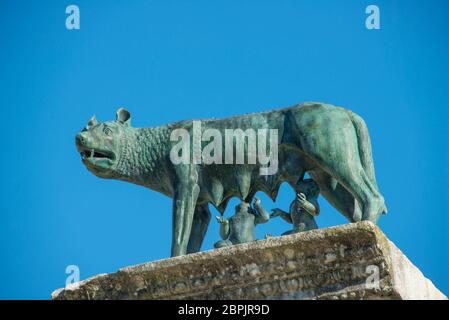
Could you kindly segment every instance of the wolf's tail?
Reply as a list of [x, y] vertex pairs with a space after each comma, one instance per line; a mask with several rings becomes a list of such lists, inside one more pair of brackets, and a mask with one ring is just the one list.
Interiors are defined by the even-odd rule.
[[[349, 110], [346, 110], [354, 126], [358, 140], [358, 144], [359, 154], [362, 166], [365, 172], [369, 179], [372, 183], [375, 188], [379, 191], [379, 190], [375, 176], [374, 164], [373, 161], [371, 143], [370, 138], [366, 124], [364, 120], [360, 116]], [[387, 208], [385, 204], [382, 213], [385, 214], [387, 213]]]

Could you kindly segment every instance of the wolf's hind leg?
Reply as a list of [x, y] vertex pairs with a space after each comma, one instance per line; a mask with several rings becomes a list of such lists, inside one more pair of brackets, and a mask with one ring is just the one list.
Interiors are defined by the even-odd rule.
[[362, 214], [361, 220], [368, 220], [374, 223], [377, 223], [378, 218], [382, 211], [384, 206], [384, 202], [382, 197], [366, 174], [361, 165], [355, 161], [352, 163], [344, 159], [340, 159], [337, 165], [329, 164], [328, 171], [333, 173], [340, 184], [351, 193], [360, 205], [361, 206]]
[[361, 206], [362, 214], [362, 220], [368, 220], [376, 223], [378, 218], [384, 207], [383, 199], [376, 187], [366, 174], [360, 160], [356, 134], [353, 126], [349, 126], [338, 131], [330, 132], [324, 132], [320, 135], [308, 135], [303, 141], [304, 149], [320, 169], [326, 172], [331, 176], [350, 193], [351, 193]]
[[326, 172], [318, 168], [313, 169], [315, 170], [309, 172], [310, 175], [315, 182], [319, 185], [321, 194], [328, 202], [351, 222], [361, 221], [362, 215], [361, 209], [357, 201], [352, 194], [348, 191], [334, 178]]

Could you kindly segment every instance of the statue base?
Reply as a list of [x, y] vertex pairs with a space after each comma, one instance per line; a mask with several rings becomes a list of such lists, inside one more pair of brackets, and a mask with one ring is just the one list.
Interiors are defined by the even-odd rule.
[[73, 286], [57, 290], [52, 295], [53, 299], [67, 300], [76, 299], [399, 299], [403, 300], [416, 299], [447, 299], [407, 258], [375, 225], [369, 222], [368, 221], [262, 240], [240, 245], [167, 259], [124, 268], [112, 274], [102, 274], [78, 283]]

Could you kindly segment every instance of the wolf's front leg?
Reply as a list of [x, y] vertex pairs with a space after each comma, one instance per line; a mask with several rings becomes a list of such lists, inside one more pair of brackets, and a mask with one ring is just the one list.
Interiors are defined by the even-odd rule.
[[200, 189], [197, 183], [198, 178], [196, 171], [192, 168], [180, 168], [177, 173], [179, 178], [176, 185], [173, 201], [173, 221], [171, 257], [172, 256], [186, 255], [189, 241], [196, 204]]
[[211, 216], [207, 203], [202, 205], [197, 205], [195, 211], [193, 219], [190, 237], [187, 249], [187, 253], [194, 253], [200, 251], [201, 247], [203, 241], [210, 221]]
[[194, 186], [178, 186], [177, 191], [176, 189], [173, 205], [173, 227], [171, 256], [185, 255], [187, 252], [187, 248], [190, 237], [196, 202], [199, 191], [199, 186], [195, 184]]

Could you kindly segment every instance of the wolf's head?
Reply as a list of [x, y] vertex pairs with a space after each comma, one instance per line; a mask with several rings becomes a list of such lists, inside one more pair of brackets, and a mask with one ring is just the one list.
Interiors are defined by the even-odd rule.
[[120, 175], [117, 169], [121, 158], [124, 156], [127, 141], [131, 131], [130, 125], [131, 119], [130, 113], [121, 107], [117, 112], [116, 120], [101, 123], [97, 123], [95, 116], [90, 119], [87, 125], [81, 132], [76, 135], [76, 146], [81, 155], [82, 161], [89, 171], [101, 178], [119, 178]]

